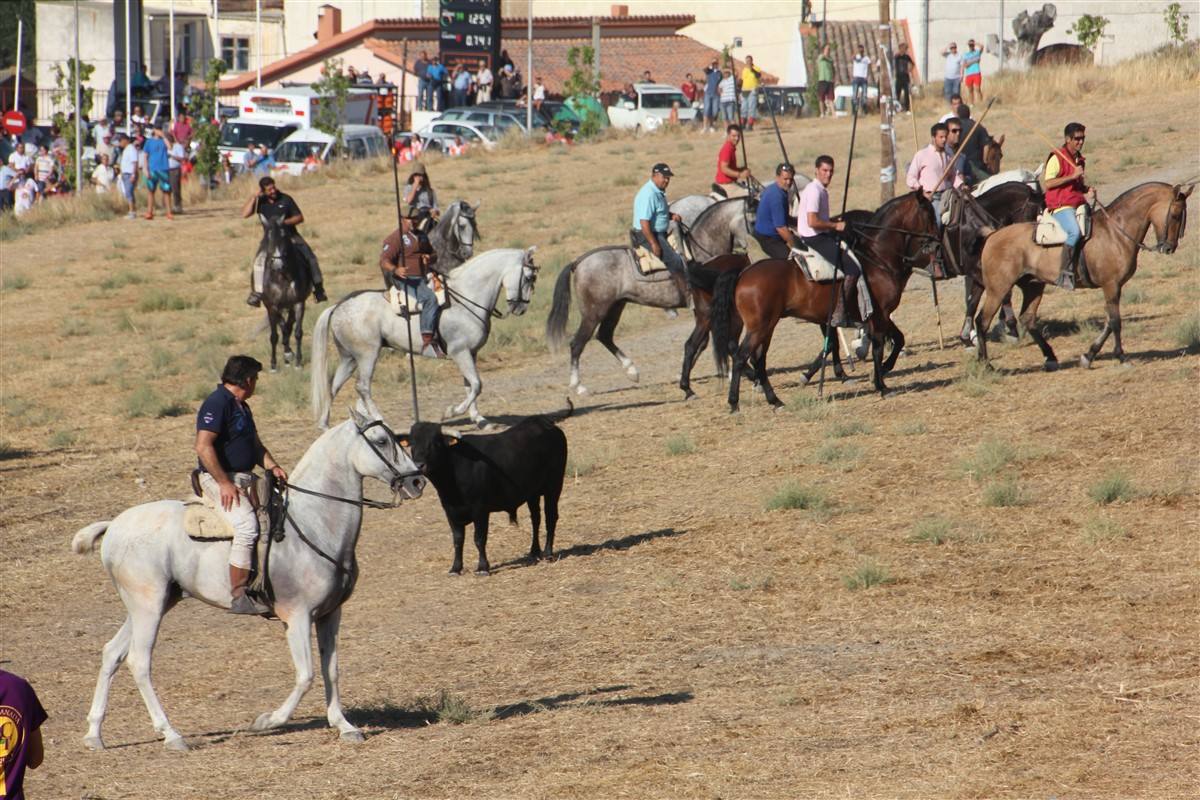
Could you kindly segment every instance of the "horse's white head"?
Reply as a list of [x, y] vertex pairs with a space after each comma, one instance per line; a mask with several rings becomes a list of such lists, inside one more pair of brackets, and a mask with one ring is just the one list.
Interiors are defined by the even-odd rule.
[[449, 232], [455, 241], [455, 250], [457, 257], [464, 261], [470, 259], [474, 253], [474, 244], [478, 234], [475, 216], [479, 206], [478, 202], [473, 208], [468, 202], [460, 200], [453, 204], [451, 212], [453, 216]]
[[538, 268], [534, 263], [533, 257], [536, 247], [531, 247], [526, 250], [518, 263], [506, 271], [503, 280], [506, 292], [509, 313], [515, 316], [522, 316], [528, 308], [531, 301], [537, 278]]
[[356, 471], [364, 477], [372, 477], [389, 485], [393, 492], [408, 499], [415, 499], [421, 496], [426, 482], [407, 453], [401, 448], [395, 435], [382, 420], [375, 420], [351, 407], [350, 415], [357, 434], [351, 447], [350, 461]]

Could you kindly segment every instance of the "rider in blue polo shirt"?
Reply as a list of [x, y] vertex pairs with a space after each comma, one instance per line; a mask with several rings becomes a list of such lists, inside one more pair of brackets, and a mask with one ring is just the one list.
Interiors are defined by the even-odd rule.
[[653, 166], [650, 180], [641, 187], [634, 199], [631, 238], [635, 245], [648, 248], [664, 263], [682, 298], [681, 305], [689, 304], [689, 295], [685, 265], [681, 256], [670, 245], [667, 235], [670, 221], [681, 221], [680, 215], [670, 212], [665, 193], [673, 173], [666, 163], [658, 163]]
[[778, 164], [775, 172], [776, 178], [774, 182], [765, 187], [760, 196], [753, 233], [754, 237], [768, 257], [778, 259], [786, 259], [790, 257], [790, 250], [794, 245], [794, 236], [788, 226], [787, 209], [789, 192], [794, 179], [794, 167], [788, 162]]
[[230, 553], [231, 614], [260, 614], [269, 610], [245, 594], [250, 572], [252, 556], [259, 532], [257, 513], [249, 493], [253, 480], [252, 470], [258, 465], [273, 473], [278, 480], [286, 481], [287, 475], [260, 440], [247, 400], [254, 394], [262, 364], [252, 357], [237, 354], [227, 361], [221, 377], [221, 384], [203, 402], [197, 414], [195, 448], [200, 464], [199, 484], [204, 494], [234, 529], [234, 538]]

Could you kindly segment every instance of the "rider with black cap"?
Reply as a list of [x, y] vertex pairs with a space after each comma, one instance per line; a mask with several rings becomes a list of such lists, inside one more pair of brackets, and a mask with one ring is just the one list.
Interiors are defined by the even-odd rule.
[[665, 264], [686, 305], [689, 295], [686, 269], [683, 259], [672, 247], [668, 240], [669, 225], [671, 221], [681, 222], [680, 215], [670, 212], [665, 193], [673, 173], [668, 165], [660, 162], [653, 166], [651, 177], [641, 188], [634, 199], [631, 238], [635, 246], [647, 247]]

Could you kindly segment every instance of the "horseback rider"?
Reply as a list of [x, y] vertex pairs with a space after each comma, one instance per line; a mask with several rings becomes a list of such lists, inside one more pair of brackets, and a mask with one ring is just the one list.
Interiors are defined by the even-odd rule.
[[650, 249], [665, 265], [685, 304], [690, 298], [684, 260], [672, 247], [668, 240], [668, 229], [671, 221], [682, 222], [681, 217], [677, 214], [670, 212], [665, 193], [673, 173], [667, 164], [660, 162], [652, 167], [651, 177], [639, 190], [634, 200], [631, 237], [635, 247], [641, 246]]
[[729, 123], [727, 127], [727, 137], [719, 152], [716, 176], [712, 188], [714, 192], [728, 198], [745, 196], [749, 189], [749, 182], [753, 178], [750, 170], [746, 165], [739, 166], [737, 160], [737, 148], [742, 136], [742, 129], [737, 123]]
[[[266, 218], [268, 222], [281, 224], [293, 247], [300, 255], [308, 269], [313, 287], [314, 298], [318, 302], [325, 302], [327, 298], [323, 285], [323, 278], [316, 256], [295, 226], [304, 222], [304, 216], [291, 196], [279, 191], [273, 178], [267, 176], [259, 180], [260, 190], [247, 200], [241, 211], [243, 219], [257, 214]], [[261, 303], [267, 254], [264, 241], [254, 259], [252, 273], [252, 290], [246, 300], [247, 304], [256, 307]], [[264, 222], [264, 232], [268, 223]]]
[[836, 327], [849, 327], [851, 323], [846, 310], [848, 305], [856, 301], [856, 285], [861, 270], [852, 258], [844, 258], [838, 234], [846, 230], [846, 223], [843, 219], [836, 222], [830, 220], [828, 188], [834, 173], [834, 159], [828, 155], [820, 155], [814, 163], [816, 180], [809, 183], [801, 192], [798, 203], [797, 231], [803, 244], [818, 253], [837, 268], [844, 276], [831, 323]]
[[408, 213], [409, 218], [414, 220], [416, 230], [420, 236], [427, 235], [440, 215], [436, 194], [423, 163], [418, 162], [407, 180], [403, 200], [409, 206]]
[[786, 259], [790, 257], [790, 250], [795, 244], [795, 238], [788, 227], [787, 206], [788, 198], [794, 179], [794, 167], [788, 162], [777, 164], [775, 181], [767, 186], [761, 194], [752, 235], [769, 258]]
[[438, 298], [427, 282], [426, 276], [430, 271], [430, 265], [437, 259], [426, 237], [421, 237], [416, 230], [416, 223], [410, 219], [404, 219], [402, 228], [395, 229], [383, 242], [379, 263], [386, 286], [395, 288], [402, 293], [411, 288], [420, 304], [420, 330], [422, 338], [422, 355], [440, 358], [446, 356], [436, 341], [437, 322], [440, 312]]
[[910, 190], [921, 190], [934, 206], [936, 220], [940, 231], [943, 193], [953, 186], [962, 186], [962, 177], [952, 165], [953, 157], [947, 150], [948, 128], [945, 122], [934, 123], [930, 130], [931, 142], [915, 154], [906, 174], [906, 184]]
[[1042, 184], [1045, 191], [1045, 204], [1066, 233], [1067, 238], [1062, 248], [1062, 261], [1057, 285], [1068, 290], [1074, 290], [1074, 269], [1078, 260], [1082, 235], [1076, 216], [1076, 209], [1095, 200], [1095, 189], [1085, 184], [1085, 159], [1081, 151], [1085, 140], [1085, 126], [1075, 121], [1065, 126], [1063, 147], [1051, 152], [1045, 165], [1042, 178]]
[[236, 355], [229, 358], [222, 372], [220, 385], [202, 403], [197, 414], [195, 448], [199, 461], [199, 486], [204, 495], [235, 531], [229, 558], [232, 602], [230, 614], [262, 614], [269, 610], [246, 595], [253, 553], [259, 532], [255, 501], [251, 494], [254, 481], [253, 469], [258, 464], [281, 481], [286, 481], [287, 475], [260, 440], [247, 400], [254, 394], [262, 364], [250, 356]]

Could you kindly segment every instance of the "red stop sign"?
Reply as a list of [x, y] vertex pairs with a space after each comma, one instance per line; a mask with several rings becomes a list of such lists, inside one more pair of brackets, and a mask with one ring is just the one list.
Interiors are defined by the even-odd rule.
[[5, 132], [11, 135], [20, 135], [26, 131], [27, 125], [25, 116], [20, 112], [16, 110], [11, 110], [5, 113], [0, 121], [3, 126]]

